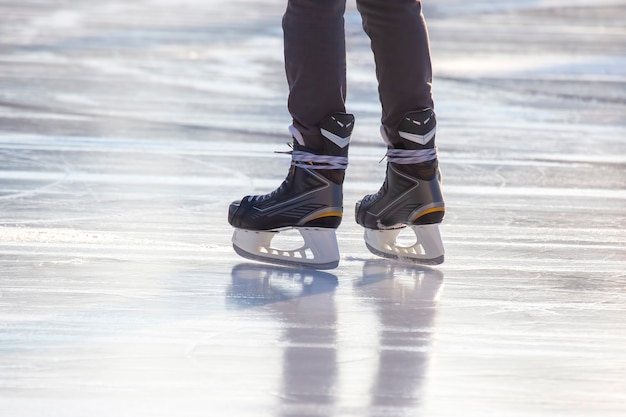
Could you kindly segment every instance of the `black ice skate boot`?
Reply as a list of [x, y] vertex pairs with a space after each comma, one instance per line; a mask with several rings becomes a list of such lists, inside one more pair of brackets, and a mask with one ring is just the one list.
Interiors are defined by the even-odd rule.
[[[291, 128], [294, 137], [291, 166], [287, 177], [277, 189], [267, 195], [247, 196], [229, 206], [228, 221], [235, 229], [232, 240], [234, 249], [238, 254], [246, 258], [271, 263], [311, 267], [317, 269], [333, 269], [339, 264], [339, 253], [335, 231], [341, 222], [343, 210], [342, 202], [343, 198], [342, 187], [346, 167], [349, 144], [354, 124], [354, 116], [343, 113], [334, 113], [320, 123], [320, 136], [321, 146], [314, 151], [306, 145], [302, 136], [295, 128]], [[304, 244], [296, 248], [280, 249], [272, 246], [271, 242], [281, 231], [296, 229], [302, 237]]]
[[[444, 217], [445, 206], [441, 189], [441, 179], [434, 142], [436, 123], [434, 112], [430, 109], [407, 113], [399, 127], [400, 142], [392, 145], [383, 130], [383, 135], [390, 145], [386, 155], [388, 159], [386, 177], [381, 188], [376, 194], [368, 195], [356, 204], [356, 221], [365, 228], [365, 244], [372, 253], [387, 258], [407, 260], [424, 264], [441, 264], [444, 259], [444, 250], [438, 227]], [[399, 245], [397, 238], [403, 228], [409, 226], [416, 235], [416, 242], [409, 246]]]

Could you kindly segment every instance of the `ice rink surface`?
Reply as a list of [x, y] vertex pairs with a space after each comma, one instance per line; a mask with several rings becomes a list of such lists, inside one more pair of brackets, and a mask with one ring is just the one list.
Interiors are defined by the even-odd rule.
[[290, 157], [273, 152], [289, 149], [280, 23], [285, 1], [148, 0], [126, 1], [0, 0], [0, 416], [236, 416], [355, 416], [529, 416], [618, 417], [626, 414], [626, 1], [585, 0], [425, 1], [424, 9], [431, 35], [439, 131], [437, 136], [448, 211], [442, 230], [447, 262], [434, 269], [381, 260], [367, 252], [352, 212], [356, 201], [382, 184], [384, 146], [377, 133], [380, 115], [372, 57], [353, 0], [347, 10], [349, 109], [357, 118], [345, 188], [345, 219], [338, 232], [342, 260], [337, 270], [308, 272], [247, 262], [233, 253], [226, 213], [231, 200], [275, 189], [286, 175]]

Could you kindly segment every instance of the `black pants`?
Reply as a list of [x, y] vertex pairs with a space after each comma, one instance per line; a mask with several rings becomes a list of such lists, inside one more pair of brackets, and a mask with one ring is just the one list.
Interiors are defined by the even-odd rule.
[[[290, 91], [288, 105], [294, 125], [312, 147], [320, 140], [319, 122], [333, 112], [345, 112], [346, 82], [346, 61], [344, 19], [346, 0], [289, 0], [283, 23], [286, 73]], [[382, 124], [390, 141], [395, 144], [399, 140], [397, 129], [405, 113], [434, 106], [431, 91], [432, 73], [428, 35], [419, 0], [357, 0], [357, 7], [362, 17], [363, 27], [371, 41], [371, 47], [374, 54], [382, 112]]]

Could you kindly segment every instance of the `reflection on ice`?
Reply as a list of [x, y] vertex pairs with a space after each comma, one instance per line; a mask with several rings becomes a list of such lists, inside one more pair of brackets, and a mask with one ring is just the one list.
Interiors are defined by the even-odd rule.
[[383, 179], [385, 146], [379, 135], [380, 111], [373, 58], [354, 1], [349, 1], [346, 17], [348, 60], [348, 107], [357, 117], [344, 190], [344, 219], [337, 233], [342, 257], [336, 270], [317, 272], [245, 263], [234, 253], [226, 213], [231, 200], [276, 189], [287, 171], [290, 158], [280, 154], [289, 140], [280, 22], [286, 1], [163, 0], [76, 2], [0, 2], [0, 415], [13, 417], [64, 416], [376, 416], [625, 416], [626, 276], [626, 130], [624, 121], [626, 8], [623, 0], [436, 1], [423, 4], [429, 26], [435, 69], [434, 90], [440, 127], [437, 134], [447, 211], [441, 230], [446, 248], [446, 263], [434, 270], [376, 259], [364, 246], [362, 229], [354, 222], [354, 202], [378, 189]]
[[[228, 304], [246, 308], [258, 308], [268, 319], [278, 321], [282, 330], [281, 343], [283, 363], [281, 390], [278, 415], [314, 414], [319, 415], [343, 415], [341, 409], [346, 406], [370, 410], [365, 414], [378, 415], [383, 412], [404, 413], [419, 409], [425, 376], [428, 371], [428, 361], [436, 311], [436, 303], [443, 280], [443, 272], [426, 267], [405, 266], [382, 260], [364, 262], [362, 276], [353, 280], [354, 296], [374, 308], [378, 323], [363, 323], [373, 328], [380, 328], [377, 341], [368, 340], [368, 335], [362, 334], [358, 341], [370, 354], [359, 360], [360, 366], [356, 368], [340, 360], [344, 349], [351, 350], [352, 341], [338, 336], [345, 333], [344, 326], [353, 326], [341, 316], [341, 309], [336, 304], [338, 283], [336, 275], [325, 272], [294, 269], [257, 264], [239, 264], [231, 270], [232, 282], [227, 294]], [[368, 386], [359, 391], [341, 385], [356, 378]], [[342, 391], [353, 392], [349, 398], [343, 398]]]

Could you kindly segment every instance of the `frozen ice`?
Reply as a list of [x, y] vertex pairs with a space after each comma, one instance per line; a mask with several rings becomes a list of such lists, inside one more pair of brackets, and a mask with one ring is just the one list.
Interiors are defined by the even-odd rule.
[[441, 0], [423, 3], [432, 42], [439, 150], [448, 212], [441, 229], [446, 251], [446, 263], [430, 269], [376, 258], [365, 248], [362, 229], [354, 222], [354, 203], [383, 183], [385, 146], [378, 135], [380, 111], [372, 56], [353, 0], [347, 3], [349, 109], [357, 118], [345, 188], [345, 218], [337, 233], [342, 257], [338, 268], [321, 273], [249, 262], [234, 254], [226, 214], [229, 203], [245, 195], [270, 191], [284, 179], [290, 160], [282, 152], [289, 140], [280, 23], [285, 1], [162, 0], [77, 2], [46, 0], [34, 2], [0, 1], [0, 416], [385, 416], [626, 416], [626, 1], [481, 1]]

